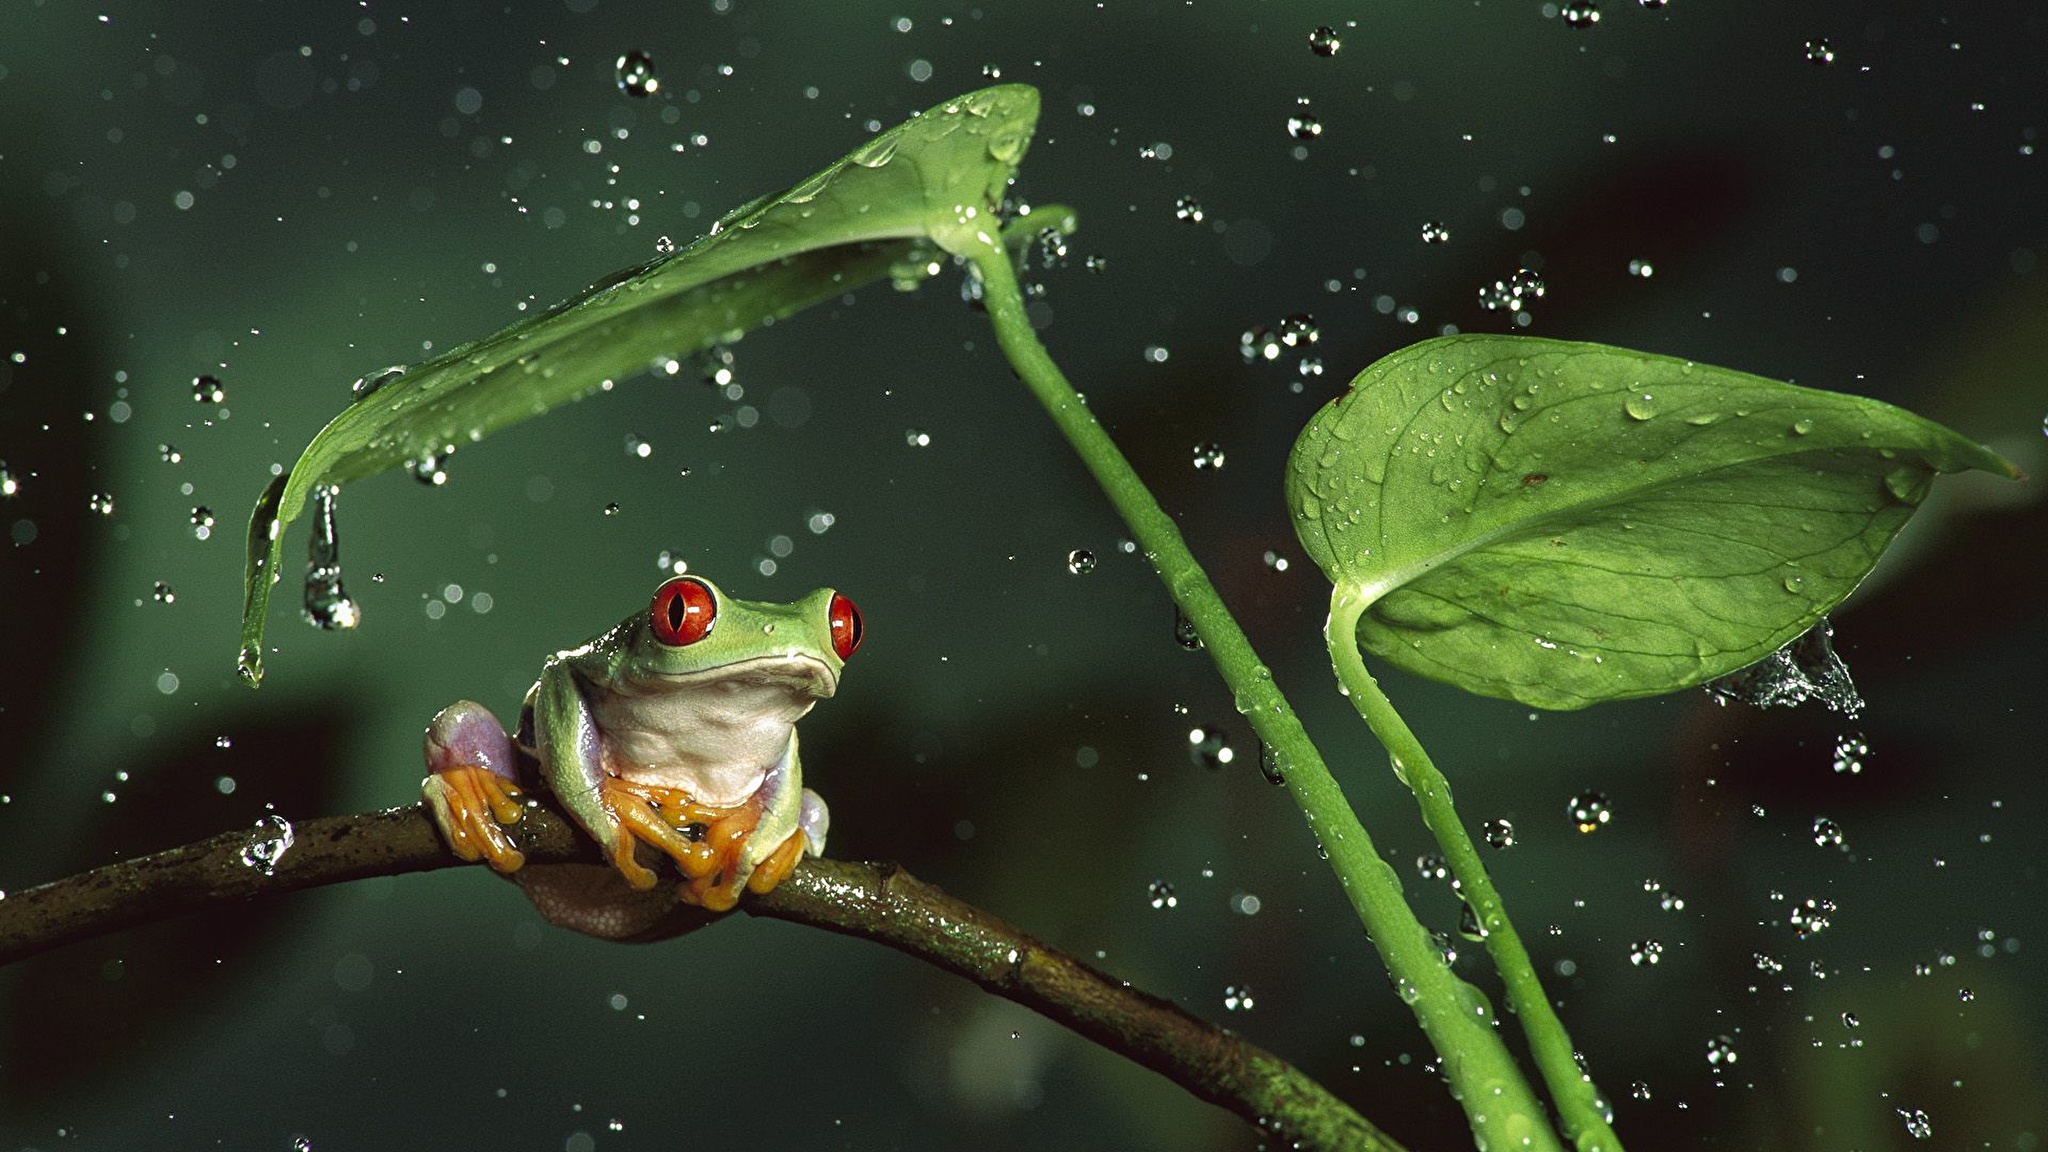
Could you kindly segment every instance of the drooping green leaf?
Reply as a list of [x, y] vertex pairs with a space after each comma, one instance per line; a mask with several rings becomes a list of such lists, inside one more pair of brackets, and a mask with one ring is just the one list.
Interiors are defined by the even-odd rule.
[[1979, 469], [2017, 478], [2017, 470], [1994, 452], [1930, 421], [1874, 400], [1808, 389], [1694, 362], [1591, 344], [1512, 336], [1468, 335], [1427, 340], [1378, 360], [1314, 417], [1292, 450], [1287, 475], [1289, 505], [1302, 545], [1334, 583], [1339, 601], [1358, 607], [1357, 643], [1403, 669], [1474, 692], [1556, 709], [1677, 690], [1743, 668], [1799, 636], [1852, 591], [1923, 497], [1935, 473]]
[[[683, 250], [612, 276], [553, 308], [418, 365], [362, 396], [318, 433], [289, 472], [272, 483], [257, 504], [249, 525], [240, 670], [252, 686], [262, 678], [261, 646], [271, 587], [277, 579], [284, 527], [302, 515], [312, 491], [445, 454], [644, 369], [659, 359], [689, 354], [888, 274], [928, 264], [935, 249], [961, 256], [995, 241], [1000, 200], [1031, 139], [1040, 105], [1036, 89], [1012, 83], [956, 97], [865, 143], [846, 157], [787, 191], [755, 200], [720, 219], [709, 234]], [[1052, 218], [1041, 212], [1031, 230]]]

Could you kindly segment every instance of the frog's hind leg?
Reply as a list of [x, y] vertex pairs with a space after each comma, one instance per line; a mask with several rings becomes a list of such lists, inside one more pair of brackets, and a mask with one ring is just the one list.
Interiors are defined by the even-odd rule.
[[500, 873], [515, 873], [526, 861], [503, 826], [517, 823], [524, 813], [517, 781], [517, 752], [499, 720], [487, 709], [471, 701], [460, 701], [438, 712], [426, 730], [422, 747], [429, 773], [422, 782], [422, 794], [431, 816], [455, 854], [466, 861], [484, 860]]
[[758, 864], [746, 882], [747, 890], [757, 894], [764, 894], [774, 889], [791, 873], [806, 851], [807, 839], [805, 832], [801, 829], [791, 834], [776, 850]]

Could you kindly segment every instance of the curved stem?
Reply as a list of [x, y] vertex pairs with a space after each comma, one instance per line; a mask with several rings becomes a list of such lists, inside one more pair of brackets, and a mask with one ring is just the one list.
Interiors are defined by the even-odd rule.
[[1404, 899], [1398, 875], [1376, 850], [1288, 703], [1168, 516], [1040, 344], [1031, 328], [1013, 270], [1002, 250], [992, 242], [986, 251], [968, 254], [983, 282], [985, 307], [1007, 359], [1073, 447], [1126, 523], [1183, 613], [1193, 625], [1242, 711], [1269, 749], [1403, 999], [1410, 1005], [1442, 1059], [1443, 1070], [1482, 1148], [1555, 1149], [1560, 1146], [1543, 1107], [1493, 1027], [1492, 1013], [1482, 993], [1453, 974], [1433, 941]]
[[[1283, 1133], [1299, 1148], [1348, 1152], [1403, 1152], [1398, 1144], [1309, 1076], [1274, 1055], [1159, 998], [1144, 994], [892, 865], [806, 860], [771, 893], [748, 896], [739, 906], [748, 912], [872, 940], [964, 977], [1173, 1080], [1195, 1096], [1232, 1111], [1266, 1133]], [[461, 866], [417, 806], [233, 831], [147, 857], [117, 862], [0, 898], [0, 966], [79, 940], [177, 915], [352, 880]], [[536, 804], [509, 830], [530, 864], [605, 862], [596, 845], [553, 808]], [[706, 925], [721, 919], [681, 905], [675, 915]]]
[[1367, 669], [1357, 646], [1357, 625], [1371, 597], [1356, 588], [1340, 587], [1334, 596], [1325, 636], [1337, 675], [1351, 701], [1391, 757], [1395, 773], [1415, 794], [1424, 822], [1444, 852], [1464, 900], [1476, 915], [1487, 950], [1504, 982], [1510, 1006], [1519, 1017], [1536, 1062], [1569, 1134], [1582, 1152], [1619, 1152], [1621, 1145], [1611, 1126], [1611, 1109], [1578, 1065], [1571, 1042], [1552, 1006], [1471, 838], [1455, 810], [1449, 784]]

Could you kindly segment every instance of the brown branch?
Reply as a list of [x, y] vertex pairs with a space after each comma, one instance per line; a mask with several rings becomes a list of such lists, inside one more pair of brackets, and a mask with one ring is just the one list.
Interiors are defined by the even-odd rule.
[[[1401, 1152], [1399, 1145], [1312, 1079], [1276, 1056], [1165, 1001], [1124, 984], [892, 865], [808, 860], [772, 893], [742, 901], [749, 912], [873, 940], [960, 975], [1155, 1071], [1295, 1148]], [[268, 863], [262, 847], [275, 845], [282, 826], [226, 833], [150, 856], [126, 860], [0, 898], [0, 965], [84, 939], [208, 907], [362, 878], [433, 870], [458, 865], [421, 809], [408, 807], [292, 824], [292, 846]], [[601, 862], [594, 846], [563, 817], [545, 806], [532, 806], [513, 832], [529, 863]]]

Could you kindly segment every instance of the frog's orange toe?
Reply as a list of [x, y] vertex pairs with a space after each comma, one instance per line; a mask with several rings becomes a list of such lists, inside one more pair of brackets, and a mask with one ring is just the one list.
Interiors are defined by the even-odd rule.
[[486, 861], [496, 871], [507, 874], [518, 870], [526, 861], [502, 825], [515, 823], [523, 816], [519, 790], [499, 774], [482, 767], [452, 764], [430, 773], [422, 782], [423, 797], [433, 819], [453, 852], [464, 861]]
[[758, 894], [764, 894], [774, 889], [791, 873], [803, 855], [805, 844], [805, 835], [800, 829], [791, 834], [777, 850], [759, 864], [749, 878], [746, 885], [748, 890]]

